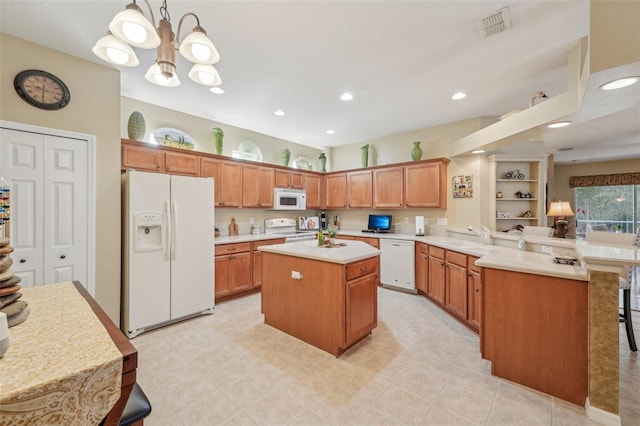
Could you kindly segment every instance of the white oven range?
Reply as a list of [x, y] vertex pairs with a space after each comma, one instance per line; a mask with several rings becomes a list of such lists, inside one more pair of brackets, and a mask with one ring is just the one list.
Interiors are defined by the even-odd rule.
[[[265, 233], [281, 235], [285, 238], [285, 242], [290, 242], [308, 240], [312, 240], [316, 238], [318, 227], [307, 227], [307, 224], [319, 224], [319, 220], [313, 220], [313, 218], [301, 218], [297, 221], [293, 218], [274, 218], [274, 219], [265, 219]], [[297, 225], [302, 222], [302, 226]]]

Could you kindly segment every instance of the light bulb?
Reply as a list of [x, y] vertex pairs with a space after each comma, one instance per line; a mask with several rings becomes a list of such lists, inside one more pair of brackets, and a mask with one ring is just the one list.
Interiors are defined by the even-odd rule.
[[202, 72], [202, 71], [198, 73], [198, 77], [202, 83], [202, 84], [207, 85], [212, 85], [215, 80], [215, 75], [212, 74], [207, 72]]
[[133, 22], [127, 21], [122, 24], [122, 30], [126, 37], [134, 43], [144, 43], [147, 38], [147, 33], [145, 29], [142, 25]]
[[128, 61], [129, 57], [130, 56], [126, 53], [118, 49], [111, 47], [106, 48], [106, 53], [109, 58], [113, 62], [116, 64], [120, 65], [124, 64]]
[[205, 61], [209, 59], [211, 55], [211, 52], [208, 46], [204, 45], [200, 43], [193, 43], [191, 46], [191, 51], [194, 57], [198, 59], [200, 61]]
[[161, 73], [157, 73], [153, 75], [153, 76], [157, 84], [164, 86], [166, 86], [169, 84], [170, 80], [170, 79], [166, 77]]

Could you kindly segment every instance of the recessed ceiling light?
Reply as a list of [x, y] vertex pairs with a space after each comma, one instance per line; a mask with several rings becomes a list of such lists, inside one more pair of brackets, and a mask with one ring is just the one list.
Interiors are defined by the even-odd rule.
[[278, 116], [282, 116], [286, 115], [286, 112], [282, 110], [277, 110], [273, 113]]
[[326, 134], [332, 135], [335, 134], [335, 131], [331, 129], [330, 129], [326, 131]]
[[223, 94], [225, 93], [224, 89], [223, 89], [219, 87], [213, 87], [209, 89], [211, 90], [210, 91], [215, 94]]
[[353, 95], [351, 93], [347, 92], [344, 92], [340, 97], [341, 100], [346, 101], [351, 101], [353, 99]]
[[547, 127], [552, 129], [564, 127], [568, 126], [572, 123], [569, 121], [559, 121], [561, 122], [557, 122], [549, 124]]
[[472, 154], [480, 154], [485, 152], [485, 150], [481, 149], [480, 150], [476, 150], [472, 151]]
[[451, 98], [454, 100], [459, 100], [463, 99], [467, 96], [466, 93], [462, 92], [458, 92], [451, 96]]
[[640, 77], [636, 76], [627, 77], [611, 81], [600, 86], [601, 90], [613, 90], [623, 88], [631, 85], [636, 83], [640, 81]]

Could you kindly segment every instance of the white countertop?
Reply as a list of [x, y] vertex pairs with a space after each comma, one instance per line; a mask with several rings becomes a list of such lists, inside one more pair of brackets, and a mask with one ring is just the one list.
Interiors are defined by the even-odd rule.
[[336, 243], [346, 243], [342, 246], [329, 248], [323, 247], [317, 247], [317, 240], [310, 240], [280, 244], [261, 246], [259, 250], [271, 253], [286, 255], [340, 264], [346, 264], [372, 257], [379, 256], [380, 251], [366, 243], [359, 241], [337, 239]]
[[274, 234], [270, 234], [263, 233], [259, 234], [246, 234], [234, 236], [223, 236], [215, 238], [215, 244], [218, 245], [247, 242], [258, 241], [273, 239], [283, 239], [285, 236]]
[[[553, 261], [551, 254], [519, 250], [512, 248], [444, 236], [417, 236], [409, 234], [399, 234], [389, 233], [383, 234], [344, 230], [339, 230], [338, 235], [388, 239], [395, 239], [419, 242], [470, 255], [481, 258], [475, 264], [479, 266], [512, 271], [587, 281], [587, 265], [592, 269], [617, 271], [621, 266], [640, 265], [640, 249], [636, 248], [590, 243], [583, 241], [534, 238], [524, 238], [529, 242], [543, 243], [552, 242], [553, 249], [556, 254], [562, 254], [564, 249], [574, 249], [581, 261], [579, 264], [573, 265], [558, 264]], [[363, 242], [348, 240], [337, 240], [348, 244], [344, 247], [334, 248], [318, 248], [315, 240], [264, 246], [266, 251], [338, 263], [347, 263], [373, 256], [379, 255], [380, 251]], [[282, 236], [270, 234], [260, 234], [216, 238], [216, 244], [222, 244], [282, 238]], [[516, 241], [520, 236], [508, 236]]]

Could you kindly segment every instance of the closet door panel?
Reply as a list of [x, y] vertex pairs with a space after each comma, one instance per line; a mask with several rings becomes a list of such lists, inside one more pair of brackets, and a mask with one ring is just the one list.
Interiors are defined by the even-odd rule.
[[45, 232], [44, 237], [45, 259], [44, 265], [45, 283], [75, 280], [86, 282], [87, 274], [87, 242], [86, 238], [88, 222], [87, 217], [87, 150], [86, 141], [50, 136], [44, 136], [44, 172], [45, 180], [44, 203], [45, 208], [44, 225]]
[[11, 254], [13, 261], [12, 269], [16, 275], [22, 278], [20, 285], [27, 287], [42, 284], [44, 255], [43, 250], [43, 185], [42, 181], [43, 161], [43, 152], [42, 135], [6, 129], [0, 129], [0, 173], [9, 183], [11, 190], [10, 220], [11, 226], [10, 239], [15, 251]]

